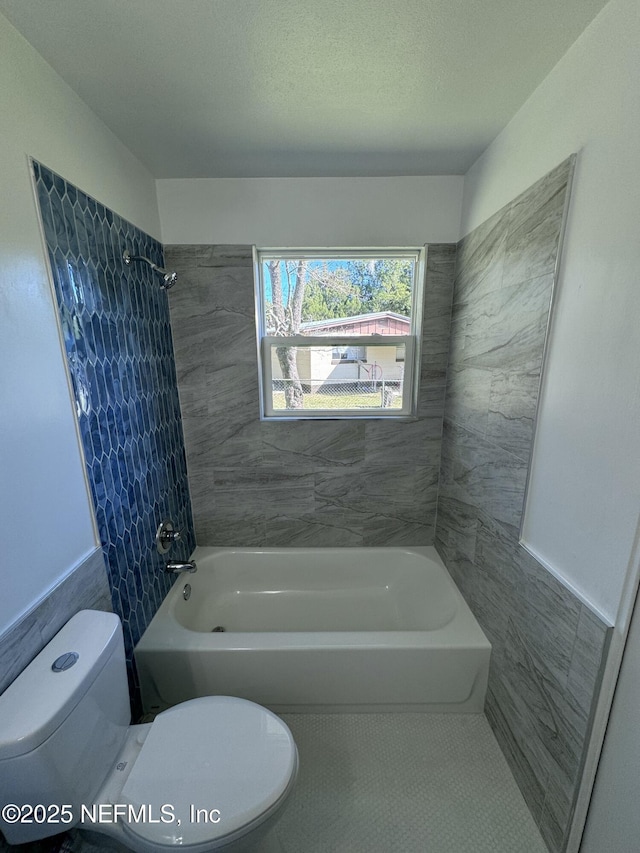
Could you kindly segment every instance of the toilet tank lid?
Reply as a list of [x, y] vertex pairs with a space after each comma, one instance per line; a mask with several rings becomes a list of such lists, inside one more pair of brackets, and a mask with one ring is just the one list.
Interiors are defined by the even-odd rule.
[[[0, 696], [0, 761], [28, 753], [43, 743], [60, 725], [82, 698], [122, 639], [121, 623], [116, 614], [98, 611], [84, 610], [74, 615]], [[51, 667], [61, 658], [56, 671]], [[76, 652], [77, 660], [67, 654]]]

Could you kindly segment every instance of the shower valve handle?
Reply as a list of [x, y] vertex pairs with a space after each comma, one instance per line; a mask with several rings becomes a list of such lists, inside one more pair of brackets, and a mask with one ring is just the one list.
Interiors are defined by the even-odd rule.
[[182, 531], [175, 529], [173, 522], [169, 519], [164, 519], [160, 525], [157, 531], [155, 539], [158, 552], [163, 555], [168, 552], [174, 543], [180, 539]]

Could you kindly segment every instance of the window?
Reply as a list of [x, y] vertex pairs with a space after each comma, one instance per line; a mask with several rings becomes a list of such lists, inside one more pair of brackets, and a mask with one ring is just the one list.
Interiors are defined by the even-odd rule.
[[359, 361], [366, 361], [366, 347], [358, 346], [334, 346], [332, 350], [332, 363], [356, 363]]
[[255, 250], [258, 332], [262, 417], [270, 419], [381, 417], [407, 417], [415, 414], [416, 405], [425, 253], [420, 249], [299, 250]]

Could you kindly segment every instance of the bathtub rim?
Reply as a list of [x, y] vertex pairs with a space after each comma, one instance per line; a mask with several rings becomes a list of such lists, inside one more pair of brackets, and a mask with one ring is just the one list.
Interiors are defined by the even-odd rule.
[[197, 631], [183, 626], [174, 614], [185, 584], [189, 582], [188, 574], [178, 577], [136, 645], [136, 651], [160, 651], [175, 650], [177, 646], [193, 652], [209, 650], [244, 650], [292, 648], [307, 650], [323, 647], [336, 649], [357, 648], [367, 649], [406, 648], [480, 648], [491, 649], [491, 645], [454, 581], [434, 546], [379, 546], [354, 549], [341, 547], [314, 548], [210, 546], [196, 546], [191, 558], [201, 563], [209, 557], [226, 553], [244, 553], [249, 554], [314, 551], [345, 554], [353, 550], [364, 551], [393, 551], [414, 554], [435, 563], [442, 572], [456, 601], [456, 611], [450, 622], [438, 628], [415, 630], [331, 631], [237, 631], [213, 632]]

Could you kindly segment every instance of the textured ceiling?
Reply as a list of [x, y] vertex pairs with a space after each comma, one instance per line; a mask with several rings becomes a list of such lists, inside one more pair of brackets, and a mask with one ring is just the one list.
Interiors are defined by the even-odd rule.
[[603, 0], [169, 0], [0, 0], [0, 10], [156, 177], [325, 176], [463, 174], [498, 133], [605, 4]]

